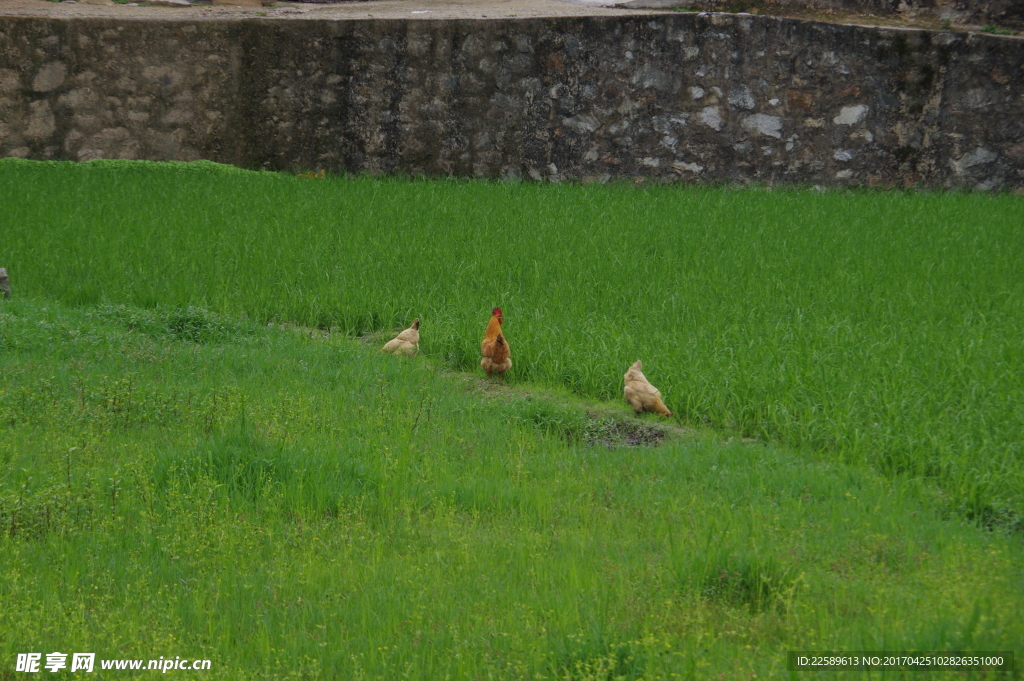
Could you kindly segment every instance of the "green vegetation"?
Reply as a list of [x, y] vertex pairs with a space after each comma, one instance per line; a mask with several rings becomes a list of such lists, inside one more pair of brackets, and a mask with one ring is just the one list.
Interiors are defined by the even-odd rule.
[[984, 32], [990, 33], [998, 35], [1014, 35], [1014, 31], [1006, 28], [1001, 27], [995, 24], [988, 24], [984, 26], [980, 29]]
[[[533, 185], [284, 176], [198, 164], [44, 164], [0, 160], [0, 265], [9, 269], [14, 297], [0, 305], [0, 678], [17, 652], [94, 651], [101, 658], [209, 657], [211, 678], [785, 678], [785, 650], [1013, 650], [1024, 638], [1022, 403], [1022, 199], [1010, 196]], [[621, 374], [638, 357], [676, 415], [659, 447], [605, 447], [618, 433], [663, 421], [634, 417], [621, 400]], [[515, 364], [502, 390], [453, 370], [475, 370], [480, 339], [492, 306], [501, 304]], [[386, 357], [353, 336], [402, 328], [422, 318], [421, 357]]]
[[[18, 652], [96, 652], [99, 658], [210, 658], [209, 678], [506, 678], [591, 679], [784, 677], [786, 649], [1005, 650], [1024, 640], [1021, 542], [937, 517], [920, 481], [890, 481], [842, 465], [809, 462], [780, 446], [723, 443], [710, 435], [675, 439], [656, 448], [613, 449], [586, 444], [595, 423], [581, 404], [556, 392], [480, 391], [479, 381], [435, 370], [428, 360], [390, 357], [344, 336], [260, 327], [196, 309], [140, 309], [105, 305], [81, 308], [14, 300], [0, 303], [0, 377], [0, 654], [6, 666]], [[619, 404], [604, 407], [604, 420], [633, 419]]]
[[5, 199], [2, 256], [17, 290], [74, 304], [123, 303], [144, 308], [193, 306], [263, 322], [280, 320], [356, 334], [407, 325], [413, 317], [423, 318], [423, 353], [456, 369], [476, 369], [481, 333], [493, 305], [502, 305], [515, 363], [508, 379], [562, 386], [588, 398], [617, 399], [624, 370], [638, 357], [679, 420], [818, 451], [826, 460], [868, 464], [887, 475], [907, 474], [939, 481], [947, 510], [991, 525], [1020, 526], [1024, 511], [1024, 288], [1020, 196], [862, 192], [742, 191], [710, 188], [522, 185], [339, 178], [313, 179], [224, 169], [213, 164], [37, 164], [7, 160], [0, 165], [0, 193]]

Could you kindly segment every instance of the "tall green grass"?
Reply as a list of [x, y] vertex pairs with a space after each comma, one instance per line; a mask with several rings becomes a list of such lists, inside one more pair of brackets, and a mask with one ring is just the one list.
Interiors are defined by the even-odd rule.
[[[457, 375], [434, 370], [428, 358], [394, 358], [341, 336], [267, 328], [194, 308], [188, 312], [103, 305], [69, 308], [51, 302], [17, 299], [0, 304], [0, 677], [11, 679], [17, 652], [95, 652], [99, 658], [207, 658], [210, 679], [711, 679], [786, 678], [786, 650], [1010, 650], [1024, 640], [1021, 542], [1018, 537], [984, 531], [934, 513], [929, 485], [901, 476], [894, 483], [861, 468], [807, 460], [787, 447], [696, 437], [651, 448], [588, 447], [578, 441], [589, 418], [584, 404], [538, 391], [491, 393]], [[964, 678], [930, 671], [929, 679]], [[892, 673], [864, 678], [911, 678]]]
[[766, 191], [713, 188], [547, 185], [361, 178], [301, 179], [284, 175], [221, 170], [212, 165], [4, 163], [0, 164], [0, 195], [4, 196], [0, 257], [19, 295], [49, 296], [69, 303], [119, 302], [140, 306], [197, 306], [262, 321], [285, 320], [357, 333], [405, 326], [413, 316], [423, 319], [421, 351], [456, 368], [475, 368], [480, 337], [492, 306], [502, 306], [515, 365], [508, 379], [562, 385], [586, 397], [611, 398], [620, 393], [622, 372], [638, 357], [680, 420], [809, 448], [832, 460], [868, 463], [890, 475], [924, 476], [940, 481], [948, 509], [983, 522], [1019, 527], [1024, 510], [1024, 273], [1024, 198], [960, 193]]

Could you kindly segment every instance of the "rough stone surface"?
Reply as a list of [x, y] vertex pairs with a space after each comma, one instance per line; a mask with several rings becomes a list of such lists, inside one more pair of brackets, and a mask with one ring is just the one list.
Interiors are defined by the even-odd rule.
[[147, 20], [7, 18], [0, 28], [0, 156], [86, 160], [94, 158], [209, 159], [245, 167], [591, 181], [642, 176], [657, 180], [893, 185], [1024, 189], [1024, 40], [983, 34], [857, 27], [759, 16], [667, 13], [641, 16], [476, 20]]

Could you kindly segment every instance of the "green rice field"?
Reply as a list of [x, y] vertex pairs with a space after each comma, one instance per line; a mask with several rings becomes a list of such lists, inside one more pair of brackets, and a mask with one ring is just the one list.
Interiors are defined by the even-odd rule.
[[[210, 671], [173, 673], [204, 678], [443, 679], [919, 679], [921, 672], [789, 672], [786, 650], [1023, 651], [1024, 622], [1024, 198], [1008, 195], [625, 185], [551, 185], [361, 177], [304, 178], [203, 164], [41, 163], [0, 159], [0, 265], [9, 271], [14, 297], [0, 303], [0, 679], [30, 677], [13, 671], [18, 652], [96, 652], [97, 659], [183, 657], [211, 659]], [[478, 347], [493, 306], [501, 306], [514, 364], [502, 388], [482, 380]], [[621, 398], [622, 374], [638, 357], [675, 416], [633, 415]], [[415, 317], [422, 319], [419, 357], [380, 356], [379, 344]], [[931, 672], [927, 678], [1021, 678], [1021, 672]], [[636, 430], [652, 443], [633, 448], [621, 436]], [[99, 678], [144, 678], [148, 672], [99, 672]]]
[[3, 258], [21, 291], [76, 305], [107, 301], [149, 308], [195, 306], [256, 321], [282, 320], [355, 334], [405, 326], [414, 317], [423, 318], [423, 353], [455, 369], [473, 369], [491, 306], [502, 306], [515, 364], [509, 380], [562, 386], [582, 396], [610, 399], [621, 394], [621, 374], [638, 357], [682, 423], [718, 428], [821, 452], [829, 460], [868, 464], [885, 473], [938, 479], [950, 509], [983, 521], [1020, 524], [1024, 507], [1024, 200], [1013, 195], [758, 191], [667, 187], [518, 185], [341, 178], [305, 180], [286, 175], [223, 170], [211, 165], [29, 164], [7, 161], [0, 172], [0, 192], [5, 198]]

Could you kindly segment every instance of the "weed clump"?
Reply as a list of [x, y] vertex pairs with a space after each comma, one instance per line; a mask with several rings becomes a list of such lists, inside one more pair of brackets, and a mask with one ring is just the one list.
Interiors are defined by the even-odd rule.
[[1014, 35], [1014, 31], [1001, 27], [994, 23], [990, 23], [982, 27], [980, 31], [996, 35]]
[[242, 341], [252, 336], [254, 331], [251, 324], [206, 310], [195, 306], [175, 307], [158, 307], [154, 309], [143, 309], [121, 305], [104, 305], [97, 308], [97, 313], [100, 318], [119, 322], [127, 328], [150, 336], [168, 338], [185, 342], [198, 343], [218, 343]]
[[547, 399], [540, 399], [528, 396], [524, 398], [516, 398], [500, 404], [498, 408], [514, 421], [531, 426], [550, 435], [572, 442], [584, 441], [588, 425], [588, 420], [585, 413], [575, 405], [569, 405]]
[[566, 645], [568, 649], [559, 657], [554, 665], [553, 674], [558, 681], [631, 681], [643, 678], [647, 664], [646, 655], [641, 651], [636, 651], [628, 643], [614, 644], [602, 644], [599, 638], [570, 636]]
[[793, 569], [782, 565], [773, 555], [765, 556], [754, 553], [728, 553], [722, 550], [714, 550], [704, 559], [699, 586], [700, 594], [704, 599], [749, 608], [751, 613], [759, 613], [784, 606], [784, 596], [794, 583]]

